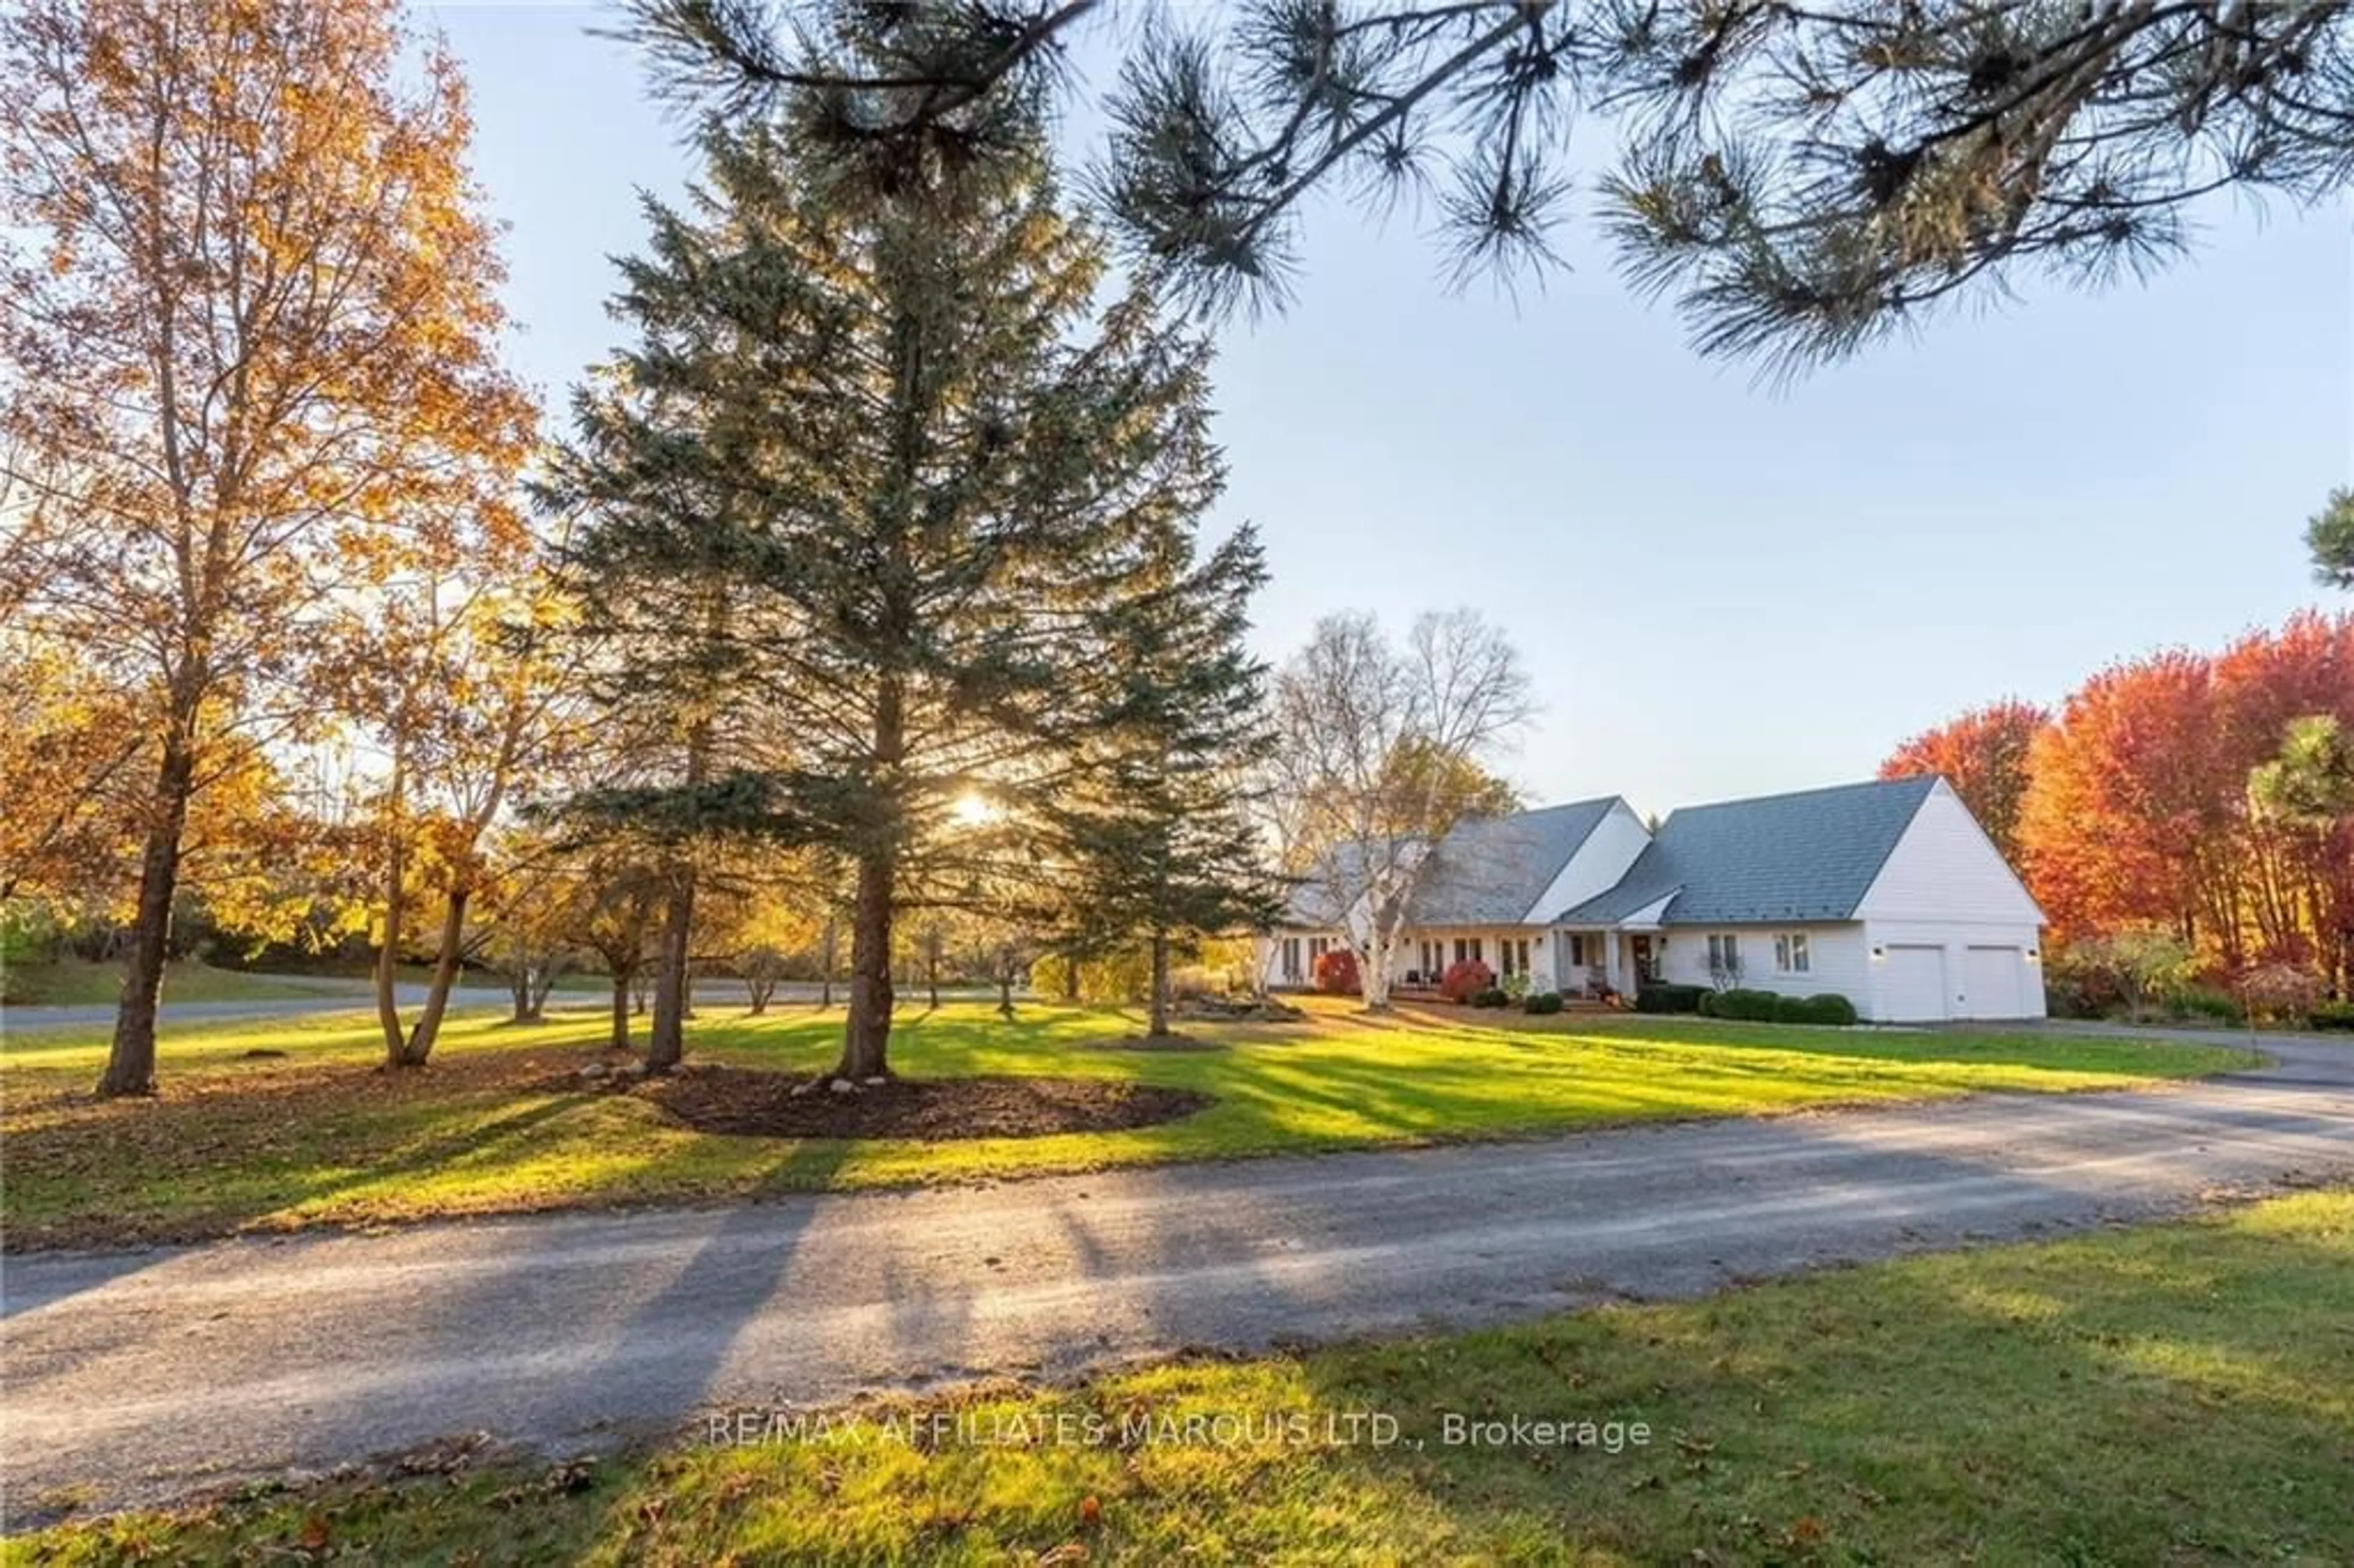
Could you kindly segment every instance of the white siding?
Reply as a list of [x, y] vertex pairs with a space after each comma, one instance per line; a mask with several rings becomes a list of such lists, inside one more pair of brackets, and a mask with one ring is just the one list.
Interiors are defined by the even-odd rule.
[[1941, 780], [1926, 797], [1854, 913], [1862, 921], [1930, 920], [2035, 927], [2042, 923], [2042, 915], [2021, 883], [1949, 786]]
[[1619, 800], [1596, 826], [1524, 917], [1530, 923], [1545, 924], [1560, 913], [1616, 885], [1650, 841], [1650, 835], [1631, 808]]
[[[2045, 1004], [2040, 956], [2042, 912], [1948, 784], [1942, 781], [1930, 792], [1858, 908], [1870, 948], [1930, 947], [1943, 949], [1944, 1018], [2044, 1016]], [[1993, 998], [1971, 995], [1970, 976], [1994, 983], [1993, 957], [1982, 950], [1974, 960], [1972, 948], [2007, 950], [2010, 981], [1996, 985]], [[1913, 1009], [1875, 994], [1866, 1016], [1888, 1019]]]
[[[1931, 946], [1944, 950], [1945, 1017], [1957, 1019], [2010, 1016], [2039, 1018], [2046, 1014], [2039, 927], [2031, 922], [1946, 920], [1872, 920], [1864, 926], [1868, 945], [1878, 948]], [[2017, 955], [2010, 961], [2016, 982], [1994, 1001], [1971, 995], [1972, 948], [2009, 949]], [[1866, 1016], [1894, 1021], [1896, 1013], [1876, 995]], [[1977, 961], [1979, 977], [1986, 978], [1988, 959], [1982, 956]]]
[[[1829, 992], [1847, 996], [1863, 1014], [1869, 1015], [1870, 966], [1862, 926], [1850, 923], [1670, 927], [1667, 935], [1662, 974], [1670, 983], [1710, 985], [1707, 938], [1711, 932], [1736, 934], [1743, 968], [1742, 987], [1801, 997]], [[1781, 973], [1775, 969], [1775, 936], [1800, 932], [1807, 935], [1809, 966], [1806, 972]]]

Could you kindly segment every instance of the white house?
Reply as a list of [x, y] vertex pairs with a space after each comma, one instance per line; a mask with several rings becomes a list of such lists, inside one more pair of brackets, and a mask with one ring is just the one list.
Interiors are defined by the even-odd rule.
[[[1799, 996], [1832, 991], [1849, 997], [1863, 1018], [1886, 1022], [2043, 1016], [2040, 908], [1945, 780], [1928, 776], [1855, 784], [1677, 810], [1653, 834], [1618, 797], [1463, 823], [1438, 843], [1422, 872], [1393, 969], [1399, 984], [1433, 983], [1455, 959], [1476, 957], [1502, 978], [1525, 972], [1531, 990], [1631, 994], [1644, 981], [1743, 986]], [[1303, 890], [1288, 924], [1259, 941], [1263, 978], [1278, 988], [1310, 984], [1316, 956], [1342, 943], [1319, 896]]]

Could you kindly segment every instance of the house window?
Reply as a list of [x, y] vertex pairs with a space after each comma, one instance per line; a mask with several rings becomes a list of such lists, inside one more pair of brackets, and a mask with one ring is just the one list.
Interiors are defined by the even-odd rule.
[[1585, 967], [1590, 963], [1586, 954], [1585, 938], [1581, 934], [1573, 934], [1568, 938], [1569, 963], [1574, 969]]
[[1300, 977], [1300, 945], [1299, 938], [1285, 938], [1282, 942], [1281, 969], [1285, 979], [1296, 982]]
[[1810, 969], [1808, 936], [1802, 932], [1777, 934], [1775, 939], [1775, 962], [1777, 972], [1784, 974], [1805, 974]]
[[1741, 971], [1741, 963], [1737, 945], [1737, 935], [1733, 933], [1712, 933], [1707, 938], [1708, 969], [1712, 976], [1728, 976], [1737, 979]]
[[1524, 975], [1530, 972], [1530, 948], [1527, 938], [1504, 938], [1500, 940], [1501, 974], [1508, 978], [1517, 974]]
[[1309, 940], [1308, 948], [1308, 957], [1311, 965], [1328, 950], [1330, 944], [1328, 938], [1313, 938]]

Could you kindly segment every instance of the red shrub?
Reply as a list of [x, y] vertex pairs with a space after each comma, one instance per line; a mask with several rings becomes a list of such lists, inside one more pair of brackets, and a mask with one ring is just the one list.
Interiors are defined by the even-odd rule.
[[1333, 995], [1358, 995], [1361, 991], [1359, 970], [1352, 952], [1345, 948], [1329, 949], [1315, 959], [1313, 979], [1316, 989], [1321, 992]]
[[1451, 1001], [1466, 1002], [1476, 993], [1491, 988], [1494, 983], [1493, 972], [1479, 959], [1459, 959], [1446, 969], [1439, 987], [1441, 995]]

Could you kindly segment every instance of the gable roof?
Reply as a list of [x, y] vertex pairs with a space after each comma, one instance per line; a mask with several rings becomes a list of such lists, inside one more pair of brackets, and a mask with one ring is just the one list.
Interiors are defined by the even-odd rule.
[[1664, 924], [1734, 923], [1769, 920], [1841, 920], [1850, 918], [1938, 779], [1932, 776], [1860, 783], [1684, 809], [1673, 812], [1617, 885], [1553, 916], [1555, 924], [1617, 922], [1671, 895], [1661, 918]]
[[1410, 904], [1408, 925], [1427, 927], [1509, 924], [1526, 922], [1539, 899], [1619, 800], [1614, 796], [1499, 817], [1465, 821], [1446, 836], [1424, 870]]
[[[1492, 818], [1470, 819], [1459, 823], [1440, 842], [1418, 878], [1406, 923], [1410, 926], [1508, 925], [1527, 922], [1537, 901], [1620, 799], [1614, 796]], [[1338, 925], [1341, 913], [1331, 908], [1331, 883], [1361, 886], [1364, 880], [1362, 869], [1335, 876], [1333, 869], [1363, 860], [1362, 845], [1339, 844], [1314, 873], [1295, 889], [1288, 918], [1299, 925]]]

